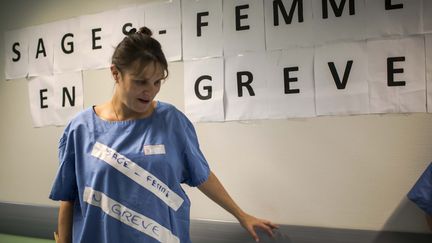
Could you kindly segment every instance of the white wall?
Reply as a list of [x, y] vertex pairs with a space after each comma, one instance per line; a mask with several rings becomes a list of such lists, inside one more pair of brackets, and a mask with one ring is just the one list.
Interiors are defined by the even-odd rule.
[[[432, 117], [428, 114], [394, 115], [369, 115], [341, 117], [324, 117], [305, 119], [215, 123], [205, 123], [196, 125], [202, 148], [212, 168], [238, 203], [247, 211], [282, 224], [380, 230], [427, 231], [422, 212], [406, 199], [406, 194], [432, 159]], [[4, 81], [4, 31], [36, 25], [116, 8], [129, 3], [143, 3], [149, 1], [88, 1], [42, 0], [36, 1], [14, 0], [1, 3], [0, 12], [0, 118], [0, 200], [32, 204], [57, 205], [47, 198], [57, 169], [57, 143], [63, 127], [32, 128], [26, 79]], [[110, 98], [114, 84], [107, 70], [84, 71], [84, 89], [85, 107], [101, 103]], [[169, 102], [183, 110], [183, 63], [170, 63], [170, 78], [164, 85], [158, 99]], [[231, 216], [207, 199], [196, 189], [187, 189], [192, 201], [192, 217], [217, 220], [235, 220]]]

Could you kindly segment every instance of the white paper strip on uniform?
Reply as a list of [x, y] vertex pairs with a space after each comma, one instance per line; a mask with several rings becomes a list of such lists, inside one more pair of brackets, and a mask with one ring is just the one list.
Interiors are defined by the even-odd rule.
[[364, 114], [369, 113], [369, 100], [367, 76], [367, 67], [366, 46], [364, 41], [358, 42], [342, 43], [322, 46], [316, 49], [315, 54], [314, 74], [315, 78], [316, 102], [316, 109], [317, 115], [336, 115], [359, 114]]
[[144, 6], [145, 10], [144, 19], [145, 24], [153, 33], [153, 37], [158, 40], [163, 48], [165, 56], [169, 62], [182, 60], [181, 31], [181, 15], [180, 0], [171, 0], [167, 1], [145, 4]]
[[223, 40], [224, 54], [225, 56], [239, 54], [245, 52], [265, 51], [264, 15], [263, 2], [262, 0], [238, 0], [236, 1], [223, 1]]
[[13, 30], [4, 33], [5, 40], [5, 44], [4, 48], [5, 52], [5, 77], [7, 80], [14, 79], [23, 78], [27, 76], [28, 72], [28, 27], [23, 29]]
[[266, 76], [267, 56], [266, 52], [259, 52], [255, 53], [242, 54], [238, 56], [227, 57], [225, 67], [225, 88], [226, 86], [225, 120], [241, 120], [264, 119], [268, 119], [268, 95], [267, 82], [269, 77]]
[[54, 48], [54, 36], [56, 29], [56, 22], [53, 23], [36, 26], [29, 28], [29, 33], [28, 37], [29, 45], [29, 77], [38, 76], [45, 76], [53, 74]]
[[337, 40], [347, 40], [351, 41], [356, 40], [362, 40], [366, 39], [366, 29], [365, 16], [366, 16], [364, 0], [352, 0], [348, 1], [340, 1], [333, 6], [333, 1], [313, 1], [313, 7], [312, 5], [314, 20], [314, 26], [313, 28], [315, 44], [320, 44]]
[[[182, 204], [184, 200], [177, 194], [173, 191], [163, 182], [155, 176], [138, 165], [137, 164], [106, 145], [96, 142], [93, 148], [91, 155], [107, 163], [152, 193], [159, 198], [175, 211], [179, 209]], [[113, 158], [112, 154], [117, 154], [117, 160]], [[119, 163], [116, 161], [123, 161], [123, 163]], [[126, 163], [127, 167], [123, 165]]]
[[64, 125], [79, 112], [83, 110], [83, 98], [82, 75], [82, 71], [77, 71], [79, 72], [74, 72], [58, 74], [54, 75], [54, 107], [53, 111], [56, 118], [56, 123], [54, 124], [60, 126]]
[[432, 113], [432, 34], [427, 34], [429, 35], [425, 35], [426, 58], [426, 69], [427, 87], [427, 108], [428, 112]]
[[385, 40], [376, 40], [367, 42], [368, 67], [368, 78], [370, 90], [370, 97], [371, 113], [426, 112], [426, 95], [425, 64], [425, 59], [424, 36], [418, 37], [410, 37], [401, 39]]
[[80, 57], [80, 53], [78, 45], [79, 40], [80, 28], [79, 18], [75, 18], [57, 22], [56, 28], [56, 32], [54, 35], [54, 74], [69, 72], [74, 72], [82, 70], [82, 62]]
[[268, 77], [268, 87], [270, 95], [267, 97], [270, 108], [268, 112], [270, 118], [280, 119], [300, 117], [313, 117], [316, 115], [315, 110], [315, 95], [313, 73], [313, 68], [314, 48], [298, 48], [281, 51], [268, 52], [269, 67], [265, 75]]
[[54, 109], [54, 76], [37, 76], [39, 77], [30, 78], [28, 82], [28, 87], [30, 107], [33, 125], [33, 127], [41, 127], [56, 124], [56, 119]]
[[155, 155], [166, 154], [165, 146], [163, 144], [159, 144], [157, 145], [144, 145], [143, 147], [143, 151], [145, 155]]
[[[109, 197], [105, 194], [94, 189], [90, 187], [85, 187], [83, 195], [83, 200], [89, 204], [100, 208], [103, 212], [117, 220], [157, 240], [162, 243], [180, 243], [179, 238], [173, 234], [170, 230], [164, 227], [154, 220], [143, 215], [133, 210], [128, 208], [120, 203]], [[125, 212], [129, 212], [126, 215], [130, 215], [129, 217], [125, 217]]]
[[92, 15], [85, 15], [80, 17], [79, 47], [83, 70], [105, 68], [109, 67], [111, 62], [111, 57], [114, 50], [112, 43], [112, 31], [114, 18], [116, 11], [113, 10]]
[[195, 122], [204, 121], [224, 121], [224, 105], [223, 101], [224, 93], [224, 63], [223, 58], [214, 58], [210, 59], [191, 61], [186, 61], [184, 64], [184, 80], [185, 108], [185, 112], [189, 119]]
[[222, 34], [222, 0], [202, 0], [198, 1], [194, 0], [182, 0], [182, 14], [183, 48], [183, 52], [184, 60], [188, 60], [196, 58], [211, 57], [220, 57], [223, 55]]
[[370, 38], [393, 35], [407, 35], [418, 34], [422, 32], [421, 27], [421, 0], [400, 0], [396, 1], [372, 0], [366, 0], [366, 11], [367, 37]]
[[[314, 30], [313, 32], [314, 25], [312, 11], [312, 0], [305, 0], [301, 2], [290, 0], [283, 0], [279, 1], [264, 1], [266, 48], [268, 50], [277, 50], [300, 46], [313, 46], [314, 42]], [[302, 8], [300, 7], [299, 3], [302, 3]], [[290, 10], [294, 10], [292, 15]], [[275, 4], [276, 9], [273, 8]]]

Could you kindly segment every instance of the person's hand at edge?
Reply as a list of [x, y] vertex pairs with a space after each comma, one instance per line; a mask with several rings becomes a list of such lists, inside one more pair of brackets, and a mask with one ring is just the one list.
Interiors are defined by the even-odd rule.
[[274, 237], [274, 235], [273, 230], [279, 228], [278, 226], [267, 220], [258, 218], [255, 217], [246, 213], [244, 213], [238, 219], [240, 223], [252, 236], [256, 242], [259, 242], [259, 238], [257, 233], [256, 230], [257, 228], [262, 230], [267, 233], [270, 237]]

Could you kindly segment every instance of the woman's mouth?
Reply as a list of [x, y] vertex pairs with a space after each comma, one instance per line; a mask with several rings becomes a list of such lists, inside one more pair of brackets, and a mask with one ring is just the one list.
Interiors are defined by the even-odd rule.
[[138, 98], [138, 101], [143, 104], [147, 104], [151, 101], [148, 99], [147, 99]]

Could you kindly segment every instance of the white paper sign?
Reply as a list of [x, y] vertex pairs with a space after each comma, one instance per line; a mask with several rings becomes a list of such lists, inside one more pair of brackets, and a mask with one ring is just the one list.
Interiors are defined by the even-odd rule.
[[40, 127], [52, 125], [64, 125], [78, 112], [82, 110], [83, 105], [82, 76], [81, 72], [76, 72], [72, 73], [67, 73], [50, 76], [41, 76], [30, 78], [28, 84], [29, 98], [34, 127]]
[[28, 82], [28, 88], [30, 105], [33, 124], [33, 127], [41, 127], [55, 124], [56, 120], [54, 102], [54, 76], [39, 76], [31, 78]]
[[323, 46], [316, 49], [315, 58], [315, 79], [316, 101], [316, 109], [317, 115], [356, 114], [363, 114], [369, 112], [369, 103], [367, 74], [367, 66], [366, 47], [365, 42], [353, 42], [351, 43], [343, 43]]
[[[312, 11], [312, 0], [296, 1], [298, 0], [282, 0], [280, 1], [264, 1], [265, 21], [265, 30], [267, 50], [272, 50], [285, 49], [298, 46], [312, 46], [314, 43], [314, 25]], [[277, 7], [275, 12], [274, 5]]]
[[223, 102], [224, 86], [224, 65], [222, 58], [214, 58], [212, 59], [208, 59], [192, 61], [186, 61], [184, 65], [184, 80], [185, 108], [186, 114], [193, 122], [206, 121], [224, 121], [224, 106]]
[[240, 56], [233, 56], [226, 58], [225, 65], [226, 72], [225, 75], [226, 98], [225, 109], [225, 120], [240, 120], [263, 119], [268, 118], [268, 95], [267, 82], [269, 77], [266, 76], [267, 62], [267, 54], [264, 52], [260, 52], [256, 53], [241, 54]]
[[368, 41], [367, 45], [368, 61], [368, 78], [370, 89], [370, 96], [371, 112], [378, 113], [411, 112], [426, 112], [426, 100], [425, 59], [424, 36], [419, 37], [410, 37], [401, 39]]
[[311, 117], [315, 116], [315, 97], [313, 73], [313, 68], [314, 48], [299, 48], [281, 51], [276, 51], [268, 53], [269, 63], [269, 67], [267, 70], [269, 97], [268, 95], [269, 109], [268, 113], [271, 118], [281, 119], [299, 117]]
[[4, 36], [5, 40], [5, 57], [5, 77], [7, 80], [11, 79], [15, 79], [22, 78], [26, 77], [28, 73], [28, 29], [27, 28], [5, 32]]
[[54, 35], [54, 73], [59, 73], [80, 71], [82, 68], [82, 64], [80, 56], [80, 52], [78, 46], [80, 30], [79, 18], [74, 18], [67, 20], [57, 22], [56, 27], [56, 31]]
[[135, 28], [137, 32], [144, 24], [144, 9], [136, 6], [126, 8], [122, 8], [116, 11], [115, 20], [113, 24], [112, 34], [112, 45], [115, 47], [122, 41], [126, 34], [133, 28]]
[[182, 59], [181, 39], [181, 15], [180, 0], [173, 0], [167, 1], [153, 3], [145, 5], [145, 24], [153, 33], [153, 37], [159, 41], [162, 46], [165, 55], [168, 61], [178, 61]]
[[81, 16], [80, 19], [80, 23], [79, 46], [83, 70], [105, 68], [109, 67], [111, 63], [111, 59], [114, 49], [112, 42], [112, 36], [113, 22], [116, 11], [109, 11], [97, 14]]
[[369, 38], [393, 35], [408, 35], [421, 33], [421, 0], [401, 0], [395, 1], [373, 0], [366, 0], [366, 5], [367, 13], [366, 17], [367, 21], [367, 33]]
[[36, 76], [53, 75], [54, 48], [54, 44], [53, 42], [56, 29], [56, 25], [54, 22], [49, 24], [36, 26], [29, 28], [29, 33], [28, 37], [29, 45], [29, 77]]
[[432, 31], [432, 1], [430, 0], [424, 0], [423, 3], [423, 32], [426, 33], [431, 33]]
[[74, 72], [68, 73], [58, 74], [54, 76], [54, 93], [53, 100], [54, 114], [56, 118], [54, 125], [66, 125], [68, 121], [72, 118], [79, 112], [83, 109], [83, 99], [82, 76], [82, 72]]
[[425, 36], [426, 56], [426, 69], [427, 87], [427, 108], [428, 112], [432, 112], [432, 34], [430, 34]]
[[244, 52], [257, 51], [264, 51], [265, 49], [263, 1], [261, 0], [230, 0], [223, 2], [223, 38], [224, 54], [225, 56], [232, 55]]
[[190, 60], [195, 58], [212, 57], [221, 57], [223, 48], [222, 45], [222, 0], [202, 0], [198, 1], [194, 0], [182, 0], [182, 19], [183, 41], [183, 52], [184, 60]]
[[336, 40], [362, 40], [366, 39], [366, 27], [365, 18], [366, 14], [365, 9], [365, 4], [364, 0], [351, 0], [347, 1], [313, 1], [314, 17], [314, 36], [315, 44], [330, 42]]

